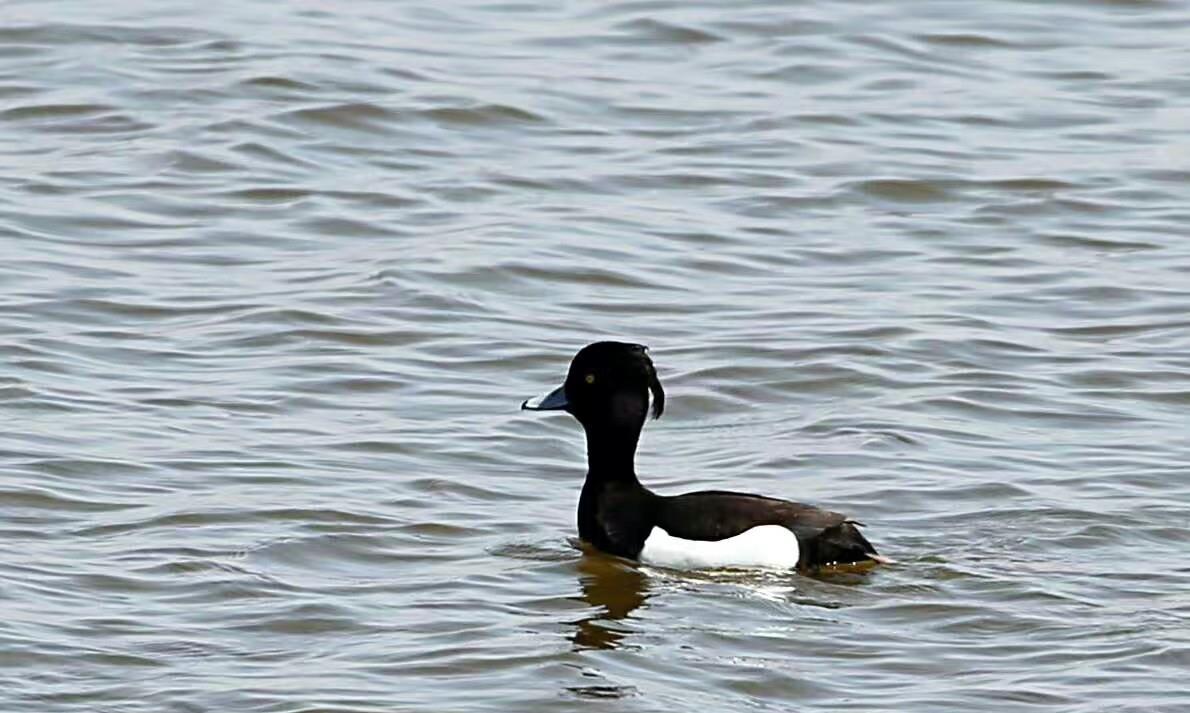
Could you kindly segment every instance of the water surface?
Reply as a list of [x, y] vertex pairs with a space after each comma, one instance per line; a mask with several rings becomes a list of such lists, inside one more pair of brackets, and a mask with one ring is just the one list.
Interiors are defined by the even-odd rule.
[[[615, 711], [1184, 711], [1190, 704], [1184, 673], [1190, 666], [1190, 207], [1190, 13], [1182, 2], [1104, 0], [957, 2], [610, 2], [38, 2], [5, 4], [0, 51], [0, 709], [26, 711]], [[647, 426], [637, 469], [660, 492], [722, 487], [796, 498], [853, 514], [895, 565], [863, 577], [664, 572], [583, 553], [571, 541], [584, 456], [580, 431], [570, 418], [518, 412], [520, 400], [556, 386], [577, 347], [608, 336], [649, 343], [670, 397], [664, 418]]]

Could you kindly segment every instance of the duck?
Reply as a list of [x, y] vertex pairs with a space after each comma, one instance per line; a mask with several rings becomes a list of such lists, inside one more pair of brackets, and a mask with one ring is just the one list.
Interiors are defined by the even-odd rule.
[[654, 419], [660, 418], [665, 408], [665, 394], [646, 346], [633, 343], [602, 341], [586, 345], [572, 358], [564, 384], [543, 396], [521, 402], [523, 411], [565, 411], [578, 420], [586, 435], [588, 468], [578, 503], [577, 521], [580, 538], [598, 551], [646, 564], [675, 569], [754, 568], [812, 572], [839, 565], [867, 566], [889, 563], [860, 532], [861, 523], [845, 515], [798, 502], [747, 493], [711, 490], [672, 495], [656, 494], [641, 484], [634, 467], [638, 442], [650, 410]]

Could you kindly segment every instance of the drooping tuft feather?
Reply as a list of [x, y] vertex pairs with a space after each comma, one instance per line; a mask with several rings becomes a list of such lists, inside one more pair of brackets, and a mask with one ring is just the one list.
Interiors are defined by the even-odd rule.
[[648, 365], [649, 387], [653, 397], [652, 410], [654, 420], [660, 418], [664, 409], [665, 395], [654, 366], [650, 360], [647, 360]]

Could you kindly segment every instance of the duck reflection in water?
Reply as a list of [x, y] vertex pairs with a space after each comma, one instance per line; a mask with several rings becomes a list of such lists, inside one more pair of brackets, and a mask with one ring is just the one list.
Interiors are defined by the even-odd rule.
[[583, 545], [584, 555], [576, 562], [583, 601], [598, 610], [573, 623], [576, 627], [572, 640], [576, 649], [615, 649], [632, 630], [623, 622], [650, 597], [647, 577], [639, 571], [634, 563], [606, 555]]
[[[659, 592], [650, 588], [650, 576], [640, 571], [638, 563], [605, 554], [586, 543], [572, 539], [572, 545], [583, 553], [576, 566], [583, 602], [596, 610], [571, 624], [576, 627], [572, 639], [575, 649], [618, 649], [623, 640], [635, 631], [629, 622], [634, 619], [633, 612]], [[872, 564], [865, 563], [858, 565], [843, 565], [817, 570], [809, 577], [798, 579], [800, 594], [795, 592], [783, 595], [792, 605], [830, 609], [848, 606], [850, 590], [866, 582]], [[745, 570], [721, 571], [690, 576], [700, 581], [733, 582], [750, 589], [758, 585], [773, 584], [772, 580], [758, 579], [754, 571]], [[791, 583], [786, 580], [778, 583], [791, 592]], [[651, 582], [658, 582], [655, 574]]]

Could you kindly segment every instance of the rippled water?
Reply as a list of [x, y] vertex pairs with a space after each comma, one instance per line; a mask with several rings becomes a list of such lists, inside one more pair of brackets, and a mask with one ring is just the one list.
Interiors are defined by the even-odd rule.
[[[1183, 711], [1190, 707], [1190, 241], [1190, 10], [1184, 2], [609, 2], [38, 2], [7, 2], [0, 27], [0, 664], [0, 709], [18, 711], [521, 711], [542, 710]], [[638, 464], [644, 481], [664, 493], [713, 486], [798, 498], [854, 514], [895, 565], [861, 577], [664, 572], [581, 553], [571, 539], [585, 451], [571, 419], [518, 412], [520, 400], [556, 385], [579, 345], [610, 336], [649, 343], [670, 395], [666, 416], [647, 427]]]

